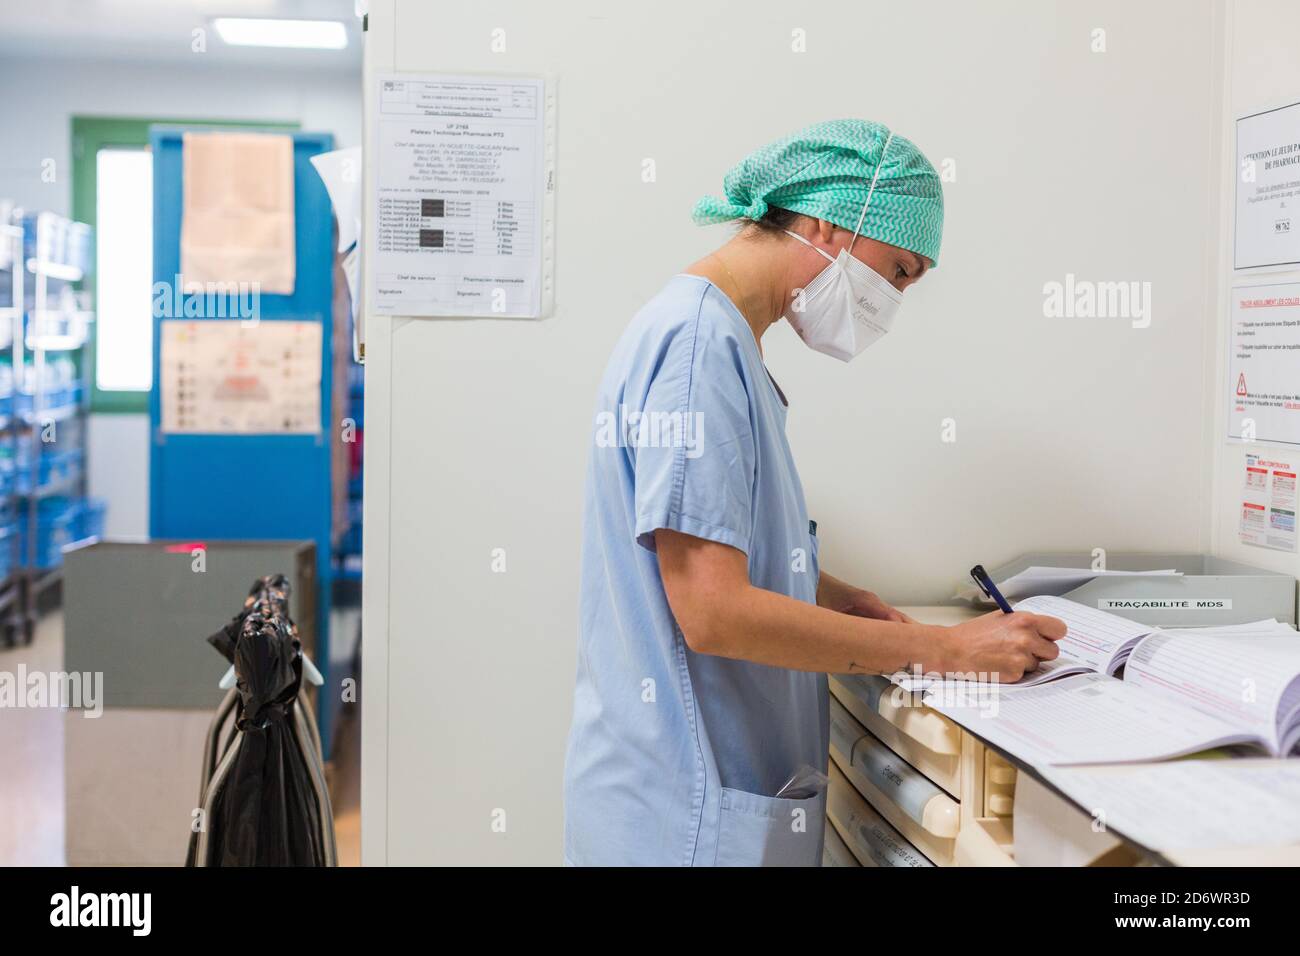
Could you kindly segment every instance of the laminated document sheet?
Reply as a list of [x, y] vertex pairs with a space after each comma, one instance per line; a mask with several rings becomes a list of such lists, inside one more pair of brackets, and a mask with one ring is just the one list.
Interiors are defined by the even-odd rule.
[[183, 200], [181, 246], [181, 270], [184, 289], [194, 291], [218, 285], [254, 286], [262, 293], [290, 295], [294, 291], [296, 270], [293, 149], [292, 137], [280, 134], [231, 132], [186, 132], [183, 136]]
[[1268, 442], [1293, 446], [1300, 445], [1300, 282], [1235, 287], [1230, 290], [1232, 306], [1229, 325], [1228, 374], [1224, 382], [1229, 438], [1249, 442]]
[[1239, 528], [1239, 540], [1244, 544], [1288, 552], [1297, 552], [1297, 468], [1292, 462], [1248, 453], [1246, 457]]
[[389, 74], [376, 77], [371, 115], [375, 134], [374, 207], [374, 248], [363, 251], [372, 264], [371, 306], [380, 315], [537, 318], [550, 312], [553, 297], [554, 95], [542, 78], [525, 76], [463, 76], [436, 74]]
[[1297, 127], [1300, 123], [1300, 102], [1237, 118], [1236, 125], [1236, 186], [1234, 228], [1234, 270], [1300, 264], [1300, 228], [1294, 223], [1294, 208], [1300, 193], [1300, 153], [1297, 149]]
[[161, 323], [161, 375], [162, 431], [169, 433], [242, 434], [266, 433], [311, 434], [320, 433], [320, 394], [322, 363], [322, 327], [318, 321], [263, 321], [252, 325], [236, 320], [166, 320]]
[[1300, 760], [1242, 759], [1238, 760], [1187, 760], [1116, 767], [1050, 768], [1043, 773], [1050, 782], [1086, 810], [1101, 825], [1156, 851], [1300, 844]]

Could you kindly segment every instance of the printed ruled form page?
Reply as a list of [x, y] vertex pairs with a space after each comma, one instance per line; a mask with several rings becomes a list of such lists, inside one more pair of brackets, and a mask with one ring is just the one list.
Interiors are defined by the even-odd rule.
[[[1153, 630], [1150, 626], [1135, 623], [1119, 616], [1092, 609], [1064, 598], [1040, 595], [1014, 604], [1014, 610], [1058, 617], [1067, 625], [1067, 635], [1056, 643], [1061, 653], [1055, 660], [1039, 662], [1037, 668], [1006, 687], [1030, 687], [1073, 674], [1090, 672], [1113, 673], [1125, 659], [1129, 650], [1143, 637]], [[920, 678], [905, 673], [892, 676], [893, 680], [906, 689], [916, 691], [936, 686], [940, 681], [933, 678]]]
[[1047, 615], [1061, 619], [1067, 625], [1067, 635], [1057, 643], [1062, 653], [1058, 661], [1069, 658], [1068, 663], [1078, 664], [1098, 673], [1112, 673], [1122, 660], [1124, 647], [1152, 632], [1152, 627], [1082, 605], [1064, 598], [1049, 596], [1035, 596], [1013, 605], [1015, 610]]
[[1188, 630], [1157, 631], [1138, 644], [1126, 666], [1125, 682], [1222, 718], [1265, 739], [1275, 753], [1279, 747], [1279, 712], [1285, 701], [1290, 707], [1296, 681], [1300, 673], [1300, 642], [1293, 633], [1235, 633], [1230, 636], [1203, 634]]
[[1034, 687], [1000, 688], [995, 685], [965, 685], [982, 688], [980, 694], [955, 692], [952, 684], [938, 685], [925, 694], [924, 702], [995, 745], [1034, 765], [1140, 762], [1163, 759], [1229, 743], [1254, 741], [1254, 735], [1240, 732], [1221, 718], [1196, 710], [1168, 697], [1101, 674], [1082, 674]]

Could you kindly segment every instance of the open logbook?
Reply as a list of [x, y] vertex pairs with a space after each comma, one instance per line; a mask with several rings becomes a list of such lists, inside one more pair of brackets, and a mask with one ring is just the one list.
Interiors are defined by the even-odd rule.
[[[1275, 756], [1289, 755], [1300, 745], [1300, 636], [1288, 626], [1272, 621], [1222, 627], [1177, 630], [1152, 628], [1056, 597], [1034, 597], [1015, 605], [1016, 609], [1055, 616], [1067, 623], [1067, 636], [1058, 642], [1061, 656], [1014, 685], [980, 684], [967, 681], [933, 681], [921, 686], [926, 704], [950, 716], [976, 734], [1028, 762], [1040, 765], [1126, 762], [1161, 759], [1226, 745], [1242, 745]], [[1113, 676], [1123, 667], [1123, 680]]]

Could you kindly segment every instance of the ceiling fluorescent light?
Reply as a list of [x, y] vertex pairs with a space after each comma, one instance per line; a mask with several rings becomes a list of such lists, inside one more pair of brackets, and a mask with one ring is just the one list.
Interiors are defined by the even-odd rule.
[[345, 49], [349, 40], [343, 22], [320, 20], [243, 18], [222, 18], [213, 19], [213, 25], [224, 42], [230, 45], [314, 49]]

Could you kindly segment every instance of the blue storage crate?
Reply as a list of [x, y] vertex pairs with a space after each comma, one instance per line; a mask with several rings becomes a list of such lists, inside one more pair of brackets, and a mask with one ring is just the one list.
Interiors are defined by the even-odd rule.
[[67, 227], [66, 247], [68, 263], [86, 274], [90, 274], [93, 269], [93, 247], [92, 230], [89, 225], [77, 222], [70, 222]]
[[70, 220], [51, 212], [38, 212], [25, 215], [22, 220], [24, 248], [24, 258], [33, 258], [45, 262], [70, 266], [89, 274], [93, 266], [93, 234], [90, 226]]
[[75, 540], [104, 537], [104, 532], [107, 503], [104, 498], [89, 497], [81, 500], [77, 512], [77, 517], [75, 527]]
[[80, 405], [84, 386], [78, 383], [47, 388], [43, 393], [41, 414], [36, 412], [34, 396], [31, 392], [19, 391], [5, 401], [10, 405], [13, 415], [34, 416], [61, 412], [69, 408], [74, 408]]
[[[47, 570], [60, 566], [62, 562], [62, 548], [73, 540], [75, 522], [78, 510], [75, 501], [62, 496], [56, 496], [39, 501], [37, 508], [37, 528], [33, 564], [36, 569]], [[27, 523], [23, 521], [19, 523], [21, 560], [28, 561], [28, 538]]]
[[17, 478], [15, 456], [15, 444], [11, 438], [0, 439], [0, 496], [7, 497], [15, 493], [17, 486]]
[[15, 571], [15, 560], [22, 560], [15, 554], [15, 549], [19, 536], [19, 530], [16, 522], [10, 521], [0, 525], [0, 581], [6, 580]]
[[57, 411], [74, 402], [72, 390], [66, 384], [47, 388], [44, 394], [44, 406], [47, 411]]
[[[13, 459], [13, 485], [18, 494], [30, 494], [53, 483], [65, 481], [75, 476], [85, 453], [80, 449], [70, 449], [66, 451], [52, 451], [53, 445], [42, 444], [37, 463], [37, 488], [33, 488], [29, 445], [21, 442]], [[4, 468], [3, 459], [0, 459], [0, 477]]]
[[69, 479], [76, 475], [85, 453], [80, 449], [70, 449], [62, 452], [45, 452], [42, 456], [41, 467], [40, 471], [42, 484]]

